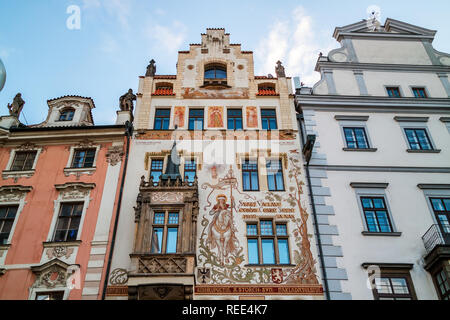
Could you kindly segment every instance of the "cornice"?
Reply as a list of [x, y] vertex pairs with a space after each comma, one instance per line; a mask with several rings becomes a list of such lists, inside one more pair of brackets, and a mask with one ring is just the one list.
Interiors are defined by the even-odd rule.
[[440, 65], [422, 65], [400, 64], [392, 64], [370, 63], [343, 62], [318, 61], [316, 66], [316, 70], [320, 71], [323, 69], [336, 69], [363, 70], [373, 71], [371, 70], [391, 72], [395, 71], [415, 72], [448, 73], [450, 72], [450, 66]]

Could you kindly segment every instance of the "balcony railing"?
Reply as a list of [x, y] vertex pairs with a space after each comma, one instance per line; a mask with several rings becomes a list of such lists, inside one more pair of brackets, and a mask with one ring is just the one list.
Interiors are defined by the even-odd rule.
[[450, 245], [450, 241], [448, 236], [446, 236], [443, 234], [439, 225], [436, 224], [431, 226], [431, 227], [425, 234], [422, 238], [427, 253], [430, 253], [436, 246], [441, 245]]

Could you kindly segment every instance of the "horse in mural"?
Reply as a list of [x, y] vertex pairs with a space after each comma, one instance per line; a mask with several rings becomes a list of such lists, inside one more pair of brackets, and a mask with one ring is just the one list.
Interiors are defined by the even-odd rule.
[[218, 261], [223, 267], [229, 261], [228, 256], [236, 251], [239, 244], [235, 234], [235, 226], [234, 226], [232, 213], [230, 207], [227, 203], [227, 198], [224, 194], [217, 197], [217, 203], [210, 212], [213, 218], [208, 228], [207, 239], [207, 243], [211, 250], [218, 249]]

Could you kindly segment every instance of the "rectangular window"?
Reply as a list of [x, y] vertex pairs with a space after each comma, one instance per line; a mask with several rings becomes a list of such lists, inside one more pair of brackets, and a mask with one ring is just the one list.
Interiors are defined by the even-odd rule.
[[262, 109], [261, 111], [262, 129], [265, 130], [277, 130], [277, 123], [276, 110], [274, 109]]
[[367, 136], [364, 128], [353, 128], [345, 127], [344, 130], [345, 137], [347, 145], [347, 148], [352, 149], [368, 149], [369, 147]]
[[82, 150], [75, 150], [72, 163], [72, 168], [92, 168], [94, 163], [96, 151], [96, 149], [86, 149]]
[[448, 275], [444, 269], [443, 269], [435, 275], [435, 282], [437, 286], [439, 296], [440, 296], [441, 300], [450, 300], [450, 281], [448, 277]]
[[62, 291], [56, 291], [58, 292], [54, 292], [38, 293], [36, 295], [36, 300], [63, 300], [64, 294], [64, 292]]
[[245, 160], [242, 166], [243, 184], [243, 190], [246, 191], [259, 191], [258, 169], [258, 165], [257, 160]]
[[189, 130], [203, 130], [204, 126], [204, 110], [202, 109], [190, 109], [189, 112]]
[[411, 291], [410, 284], [409, 285], [410, 280], [406, 277], [394, 276], [386, 276], [382, 275], [381, 277], [375, 279], [375, 299], [378, 300], [415, 300], [415, 299]]
[[73, 203], [69, 204], [65, 203], [61, 205], [59, 214], [58, 219], [56, 225], [55, 233], [53, 241], [56, 242], [63, 242], [74, 241], [77, 239], [78, 231], [81, 219], [84, 203]]
[[427, 133], [426, 129], [417, 129], [411, 128], [413, 129], [407, 128], [409, 129], [405, 129], [405, 132], [411, 149], [414, 150], [433, 150], [433, 148], [431, 142]]
[[450, 242], [450, 198], [430, 198], [430, 199], [437, 222], [438, 220], [439, 226], [440, 228], [443, 233], [444, 237], [449, 239]]
[[160, 211], [154, 212], [153, 227], [153, 233], [152, 240], [151, 253], [159, 253], [157, 254], [165, 253], [169, 254], [173, 253], [177, 253], [178, 236], [179, 226], [179, 212]]
[[163, 168], [164, 160], [160, 159], [152, 159], [151, 164], [151, 169], [150, 176], [152, 177], [153, 181], [153, 182], [156, 186], [160, 180], [160, 178], [163, 173]]
[[418, 87], [414, 87], [413, 89], [412, 87], [412, 90], [414, 94], [415, 98], [427, 98], [427, 94], [426, 93], [425, 88]]
[[169, 109], [156, 109], [155, 115], [154, 130], [168, 130], [169, 128], [170, 120], [170, 116], [171, 110]]
[[393, 232], [392, 227], [384, 198], [368, 197], [361, 197], [361, 200], [365, 218], [366, 219], [367, 227], [369, 232], [380, 233], [389, 233]]
[[268, 187], [269, 191], [284, 191], [284, 181], [283, 176], [282, 161], [280, 160], [271, 160], [266, 162], [267, 175]]
[[194, 160], [186, 160], [184, 168], [184, 175], [187, 182], [191, 185], [194, 183], [196, 174], [196, 161]]
[[5, 244], [7, 244], [14, 221], [18, 210], [18, 206], [4, 206], [0, 207], [0, 245]]
[[243, 128], [242, 115], [242, 110], [240, 109], [229, 109], [227, 110], [228, 128], [230, 130], [242, 130]]
[[400, 98], [401, 96], [399, 87], [387, 87], [386, 89], [389, 97], [394, 98]]
[[287, 228], [286, 224], [274, 224], [273, 220], [262, 220], [258, 223], [251, 223], [247, 224], [247, 238], [248, 250], [249, 264], [254, 265], [260, 264], [267, 265], [286, 265], [290, 264], [290, 259]]
[[11, 171], [21, 171], [32, 170], [35, 158], [37, 154], [37, 151], [33, 151], [29, 152], [16, 152], [13, 163], [11, 167]]

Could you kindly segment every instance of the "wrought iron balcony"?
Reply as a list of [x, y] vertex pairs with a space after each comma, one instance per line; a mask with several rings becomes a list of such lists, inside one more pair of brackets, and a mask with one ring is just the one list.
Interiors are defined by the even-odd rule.
[[435, 224], [436, 225], [432, 225], [422, 238], [427, 253], [430, 253], [436, 246], [443, 245], [450, 245], [450, 238], [448, 234], [444, 235], [439, 225]]

